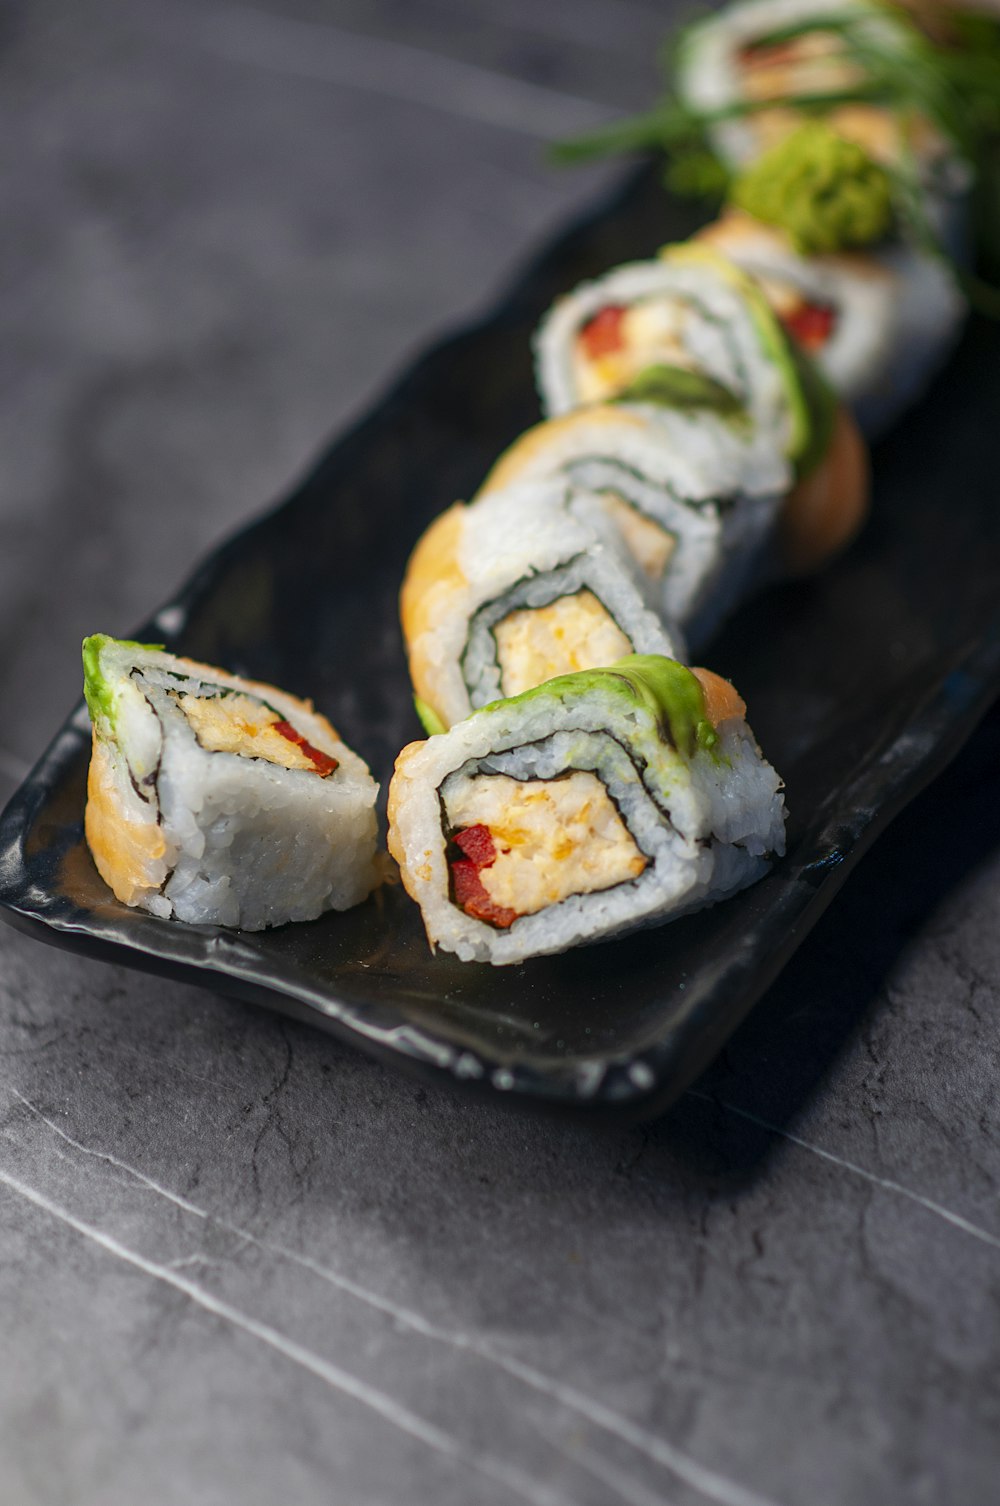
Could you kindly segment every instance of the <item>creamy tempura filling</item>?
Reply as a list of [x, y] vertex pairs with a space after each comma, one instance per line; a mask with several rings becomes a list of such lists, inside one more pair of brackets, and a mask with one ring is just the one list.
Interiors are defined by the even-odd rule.
[[612, 398], [630, 385], [649, 366], [664, 364], [690, 369], [696, 367], [685, 345], [684, 332], [689, 311], [683, 300], [667, 295], [643, 298], [628, 306], [610, 306], [601, 310], [583, 326], [576, 337], [573, 360], [575, 384], [579, 402], [598, 402]]
[[493, 628], [503, 695], [509, 698], [558, 675], [609, 665], [633, 651], [633, 646], [598, 598], [587, 589], [561, 597], [546, 607], [517, 609], [498, 622]]
[[250, 695], [238, 692], [201, 696], [179, 692], [171, 692], [203, 748], [210, 752], [222, 752], [257, 758], [287, 769], [299, 769], [327, 775], [337, 768], [337, 761], [313, 746], [273, 709]]
[[604, 492], [601, 499], [604, 510], [620, 534], [629, 552], [652, 582], [662, 580], [677, 544], [677, 537], [657, 521], [648, 517], [615, 492]]
[[[555, 779], [521, 781], [501, 774], [479, 774], [451, 779], [445, 801], [445, 816], [463, 856], [452, 864], [456, 900], [469, 913], [502, 926], [575, 895], [604, 890], [638, 877], [648, 865], [600, 779], [590, 771], [575, 771]], [[485, 892], [477, 897], [477, 885]]]

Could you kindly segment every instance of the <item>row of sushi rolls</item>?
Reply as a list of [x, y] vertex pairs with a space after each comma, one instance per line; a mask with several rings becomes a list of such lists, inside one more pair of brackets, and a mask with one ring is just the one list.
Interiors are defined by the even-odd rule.
[[[978, 166], [965, 143], [886, 85], [976, 51], [915, 13], [872, 0], [743, 0], [688, 27], [675, 50], [672, 103], [646, 119], [648, 132], [698, 128], [701, 154], [686, 161], [720, 172], [725, 194], [718, 217], [687, 242], [610, 271], [559, 298], [534, 336], [542, 420], [499, 458], [474, 497], [442, 513], [415, 546], [401, 589], [401, 615], [417, 709], [428, 735], [400, 752], [388, 794], [388, 846], [434, 948], [501, 966], [662, 922], [723, 899], [759, 878], [785, 849], [783, 783], [756, 743], [740, 693], [711, 669], [690, 666], [738, 603], [771, 581], [816, 571], [852, 541], [869, 508], [868, 441], [910, 405], [954, 343], [967, 307], [955, 267], [968, 259], [968, 201]], [[360, 903], [383, 877], [371, 772], [311, 704], [276, 689], [147, 646], [96, 634], [84, 642], [85, 690], [94, 730], [84, 830], [99, 873], [120, 901], [164, 918], [252, 929], [306, 920]]]

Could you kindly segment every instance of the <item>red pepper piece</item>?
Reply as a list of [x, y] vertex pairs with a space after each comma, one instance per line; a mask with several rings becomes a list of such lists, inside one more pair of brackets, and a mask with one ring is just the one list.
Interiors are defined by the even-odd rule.
[[587, 357], [593, 360], [620, 350], [624, 344], [622, 325], [626, 310], [623, 306], [609, 305], [604, 308], [581, 328], [579, 337]]
[[337, 760], [311, 745], [291, 724], [284, 720], [279, 720], [271, 725], [281, 736], [299, 748], [313, 764], [317, 772], [324, 778], [335, 771], [339, 765]]
[[832, 335], [836, 317], [834, 307], [806, 302], [789, 315], [783, 317], [782, 322], [795, 339], [807, 350], [815, 350], [821, 348]]
[[497, 855], [494, 839], [488, 827], [481, 823], [455, 833], [453, 841], [466, 856], [450, 863], [453, 880], [455, 903], [469, 915], [502, 929], [508, 928], [518, 916], [518, 911], [495, 903], [486, 890], [479, 876], [481, 869], [491, 867]]
[[518, 917], [518, 912], [510, 908], [498, 905], [494, 902], [485, 889], [479, 876], [479, 868], [473, 860], [462, 859], [451, 863], [455, 901], [469, 916], [486, 922], [500, 929], [509, 928]]
[[454, 841], [477, 870], [491, 866], [496, 858], [496, 849], [493, 837], [488, 827], [480, 824], [455, 833]]

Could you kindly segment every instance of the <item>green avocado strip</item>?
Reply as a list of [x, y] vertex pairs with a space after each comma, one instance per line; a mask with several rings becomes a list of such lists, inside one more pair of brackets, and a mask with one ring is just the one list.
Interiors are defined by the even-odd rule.
[[506, 701], [496, 701], [473, 715], [480, 715], [502, 705], [525, 705], [545, 699], [567, 702], [595, 690], [626, 700], [653, 718], [662, 733], [686, 759], [690, 759], [699, 749], [711, 752], [719, 741], [718, 734], [707, 717], [703, 690], [696, 676], [684, 666], [664, 656], [654, 655], [629, 655], [609, 667], [581, 671], [557, 677]]
[[745, 408], [739, 397], [726, 386], [704, 373], [664, 363], [649, 366], [639, 373], [633, 380], [614, 400], [620, 403], [651, 403], [669, 407], [713, 411], [725, 418], [745, 418]]
[[630, 655], [616, 662], [610, 672], [626, 682], [631, 688], [636, 699], [650, 710], [662, 726], [665, 721], [673, 745], [686, 757], [690, 759], [699, 748], [709, 751], [718, 743], [718, 735], [706, 715], [705, 697], [701, 684], [690, 670], [676, 661], [657, 655]]
[[84, 694], [92, 722], [102, 718], [113, 727], [116, 695], [114, 683], [105, 678], [101, 666], [101, 656], [104, 649], [109, 646], [143, 652], [160, 651], [165, 647], [161, 644], [145, 644], [132, 640], [117, 640], [106, 634], [98, 633], [90, 635], [83, 640], [82, 655], [84, 674]]
[[413, 702], [417, 715], [426, 733], [430, 736], [444, 733], [448, 730], [445, 724], [433, 708], [419, 696], [414, 693]]
[[815, 469], [827, 454], [835, 427], [838, 402], [837, 395], [815, 361], [793, 341], [788, 340], [789, 351], [807, 418], [807, 426], [802, 447], [794, 459], [796, 478], [801, 480]]

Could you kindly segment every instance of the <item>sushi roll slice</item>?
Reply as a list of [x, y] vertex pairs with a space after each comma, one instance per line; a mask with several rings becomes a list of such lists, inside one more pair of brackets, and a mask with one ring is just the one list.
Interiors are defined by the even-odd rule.
[[[682, 101], [697, 114], [717, 117], [710, 128], [711, 144], [729, 169], [740, 169], [783, 140], [803, 123], [803, 112], [784, 103], [793, 96], [832, 97], [822, 116], [841, 136], [862, 146], [875, 160], [887, 165], [909, 164], [915, 155], [924, 189], [936, 198], [960, 200], [969, 185], [969, 170], [952, 145], [927, 119], [909, 110], [906, 117], [872, 100], [837, 101], [836, 96], [866, 83], [866, 73], [857, 54], [850, 52], [835, 27], [852, 26], [870, 55], [889, 54], [897, 67], [921, 42], [916, 26], [884, 5], [865, 0], [742, 0], [686, 29], [677, 56], [677, 88]], [[745, 101], [753, 105], [750, 113], [726, 117], [728, 108]], [[806, 27], [795, 36], [773, 37], [784, 29]]]
[[478, 494], [483, 497], [529, 479], [556, 476], [595, 494], [651, 588], [666, 619], [681, 625], [690, 644], [701, 643], [753, 583], [770, 542], [776, 518], [791, 483], [791, 466], [771, 443], [755, 444], [743, 426], [707, 412], [690, 413], [670, 408], [607, 404], [582, 408], [539, 425], [522, 436], [498, 461]]
[[622, 266], [556, 301], [535, 336], [537, 382], [546, 416], [556, 416], [585, 404], [615, 400], [708, 411], [748, 426], [756, 443], [771, 443], [796, 466], [815, 450], [830, 404], [816, 401], [821, 389], [818, 377], [788, 335], [755, 281], [726, 257], [706, 245], [683, 244], [666, 247], [655, 260]]
[[681, 638], [650, 605], [646, 585], [609, 518], [601, 498], [556, 478], [513, 485], [470, 504], [457, 503], [438, 518], [421, 538], [409, 562], [400, 597], [401, 618], [418, 709], [428, 730], [442, 730], [490, 701], [523, 692], [559, 674], [606, 664], [632, 652], [678, 655]]
[[96, 634], [84, 641], [85, 695], [92, 722], [92, 750], [85, 821], [86, 838], [99, 873], [120, 901], [164, 918], [256, 930], [351, 907], [365, 898], [376, 884], [376, 785], [364, 763], [308, 703], [281, 691], [145, 645]]
[[797, 253], [784, 233], [735, 210], [698, 233], [697, 241], [712, 246], [753, 275], [783, 325], [816, 362], [840, 398], [852, 408], [864, 432], [871, 438], [885, 430], [916, 397], [953, 348], [965, 315], [965, 303], [945, 263], [905, 242], [893, 241], [867, 251], [807, 257]]
[[761, 753], [746, 722], [744, 704], [731, 685], [712, 674], [656, 656], [632, 656], [612, 667], [558, 678], [522, 695], [482, 709], [446, 733], [406, 747], [399, 756], [389, 794], [389, 846], [410, 895], [420, 906], [429, 942], [464, 960], [508, 964], [657, 924], [725, 897], [759, 878], [784, 847], [784, 811], [780, 779]]

